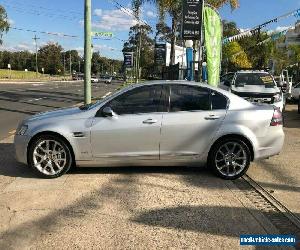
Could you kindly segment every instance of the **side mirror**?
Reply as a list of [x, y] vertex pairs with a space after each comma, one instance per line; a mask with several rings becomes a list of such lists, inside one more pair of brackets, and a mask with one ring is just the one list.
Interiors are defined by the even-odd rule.
[[105, 107], [102, 111], [102, 116], [107, 117], [113, 117], [115, 114], [111, 108], [109, 107]]

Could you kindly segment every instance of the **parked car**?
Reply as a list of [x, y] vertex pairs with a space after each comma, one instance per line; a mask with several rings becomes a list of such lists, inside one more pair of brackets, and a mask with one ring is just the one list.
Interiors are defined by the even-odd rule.
[[112, 82], [113, 78], [109, 76], [102, 76], [104, 77], [100, 77], [99, 81], [102, 82], [107, 83], [105, 84], [110, 84]]
[[91, 83], [98, 83], [99, 81], [99, 80], [96, 76], [92, 76], [91, 79]]
[[227, 90], [251, 102], [256, 103], [265, 103], [273, 105], [277, 107], [283, 112], [285, 105], [285, 99], [283, 93], [280, 88], [275, 81], [272, 75], [267, 72], [263, 70], [241, 70], [234, 73], [229, 73], [221, 77], [221, 81], [219, 87], [223, 89]]
[[14, 141], [17, 161], [27, 164], [43, 177], [52, 178], [60, 176], [68, 171], [73, 164], [79, 167], [88, 166], [131, 166], [135, 165], [166, 166], [182, 165], [187, 166], [200, 166], [205, 163], [219, 176], [225, 179], [235, 179], [243, 175], [247, 170], [251, 161], [269, 157], [277, 154], [281, 151], [284, 140], [284, 134], [282, 126], [282, 113], [271, 105], [255, 105], [241, 98], [226, 91], [211, 87], [205, 84], [170, 81], [156, 81], [127, 87], [93, 104], [51, 111], [35, 115], [26, 119], [18, 126]]
[[83, 80], [84, 78], [84, 74], [80, 73], [73, 73], [72, 76], [72, 80]]
[[293, 86], [292, 85], [291, 92], [291, 98], [295, 100], [299, 100], [300, 92], [300, 83], [297, 84]]

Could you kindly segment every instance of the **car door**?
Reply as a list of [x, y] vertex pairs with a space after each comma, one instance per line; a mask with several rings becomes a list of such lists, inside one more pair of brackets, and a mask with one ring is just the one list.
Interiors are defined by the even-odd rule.
[[[94, 159], [101, 159], [101, 158], [117, 160], [126, 160], [130, 161], [134, 159], [159, 159], [159, 142], [162, 116], [162, 112], [165, 107], [161, 100], [162, 89], [162, 85], [153, 85], [151, 86], [144, 86], [135, 88], [124, 93], [116, 97], [101, 107], [94, 119], [91, 131], [91, 142], [92, 152]], [[110, 107], [115, 114], [111, 117], [106, 117], [101, 114], [105, 107]]]
[[186, 160], [198, 158], [206, 150], [221, 125], [225, 117], [227, 109], [227, 98], [215, 91], [211, 92], [210, 89], [196, 86], [175, 84], [170, 86], [170, 103], [169, 112], [163, 115], [160, 149], [160, 156], [162, 160], [170, 158], [176, 158], [176, 160]]

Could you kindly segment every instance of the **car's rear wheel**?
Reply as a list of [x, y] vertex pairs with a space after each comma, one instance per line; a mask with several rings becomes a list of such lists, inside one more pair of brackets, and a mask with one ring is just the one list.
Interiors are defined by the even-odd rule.
[[242, 140], [233, 138], [231, 139], [229, 138], [224, 140], [217, 143], [212, 149], [209, 158], [209, 165], [215, 173], [219, 176], [224, 179], [228, 179], [232, 180], [241, 177], [248, 170], [250, 163], [251, 155], [250, 151], [248, 147]]
[[70, 148], [64, 140], [57, 136], [49, 135], [41, 135], [32, 142], [29, 148], [28, 154], [28, 162], [31, 167], [36, 171], [39, 176], [46, 178], [54, 178], [58, 177], [62, 175], [68, 171], [72, 165], [72, 157]]

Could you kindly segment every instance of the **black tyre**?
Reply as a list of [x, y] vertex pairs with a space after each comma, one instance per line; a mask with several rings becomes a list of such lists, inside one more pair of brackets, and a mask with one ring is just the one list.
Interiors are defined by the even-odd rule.
[[71, 150], [68, 145], [64, 140], [57, 136], [49, 135], [41, 135], [32, 142], [28, 150], [28, 162], [29, 166], [33, 168], [38, 175], [44, 178], [55, 178], [60, 176], [64, 174], [69, 170], [72, 165], [73, 161]]
[[249, 149], [247, 145], [242, 140], [234, 138], [227, 138], [215, 144], [210, 152], [208, 162], [209, 166], [214, 172], [218, 176], [224, 179], [233, 180], [238, 178], [245, 174], [249, 167], [251, 158], [251, 154]]

